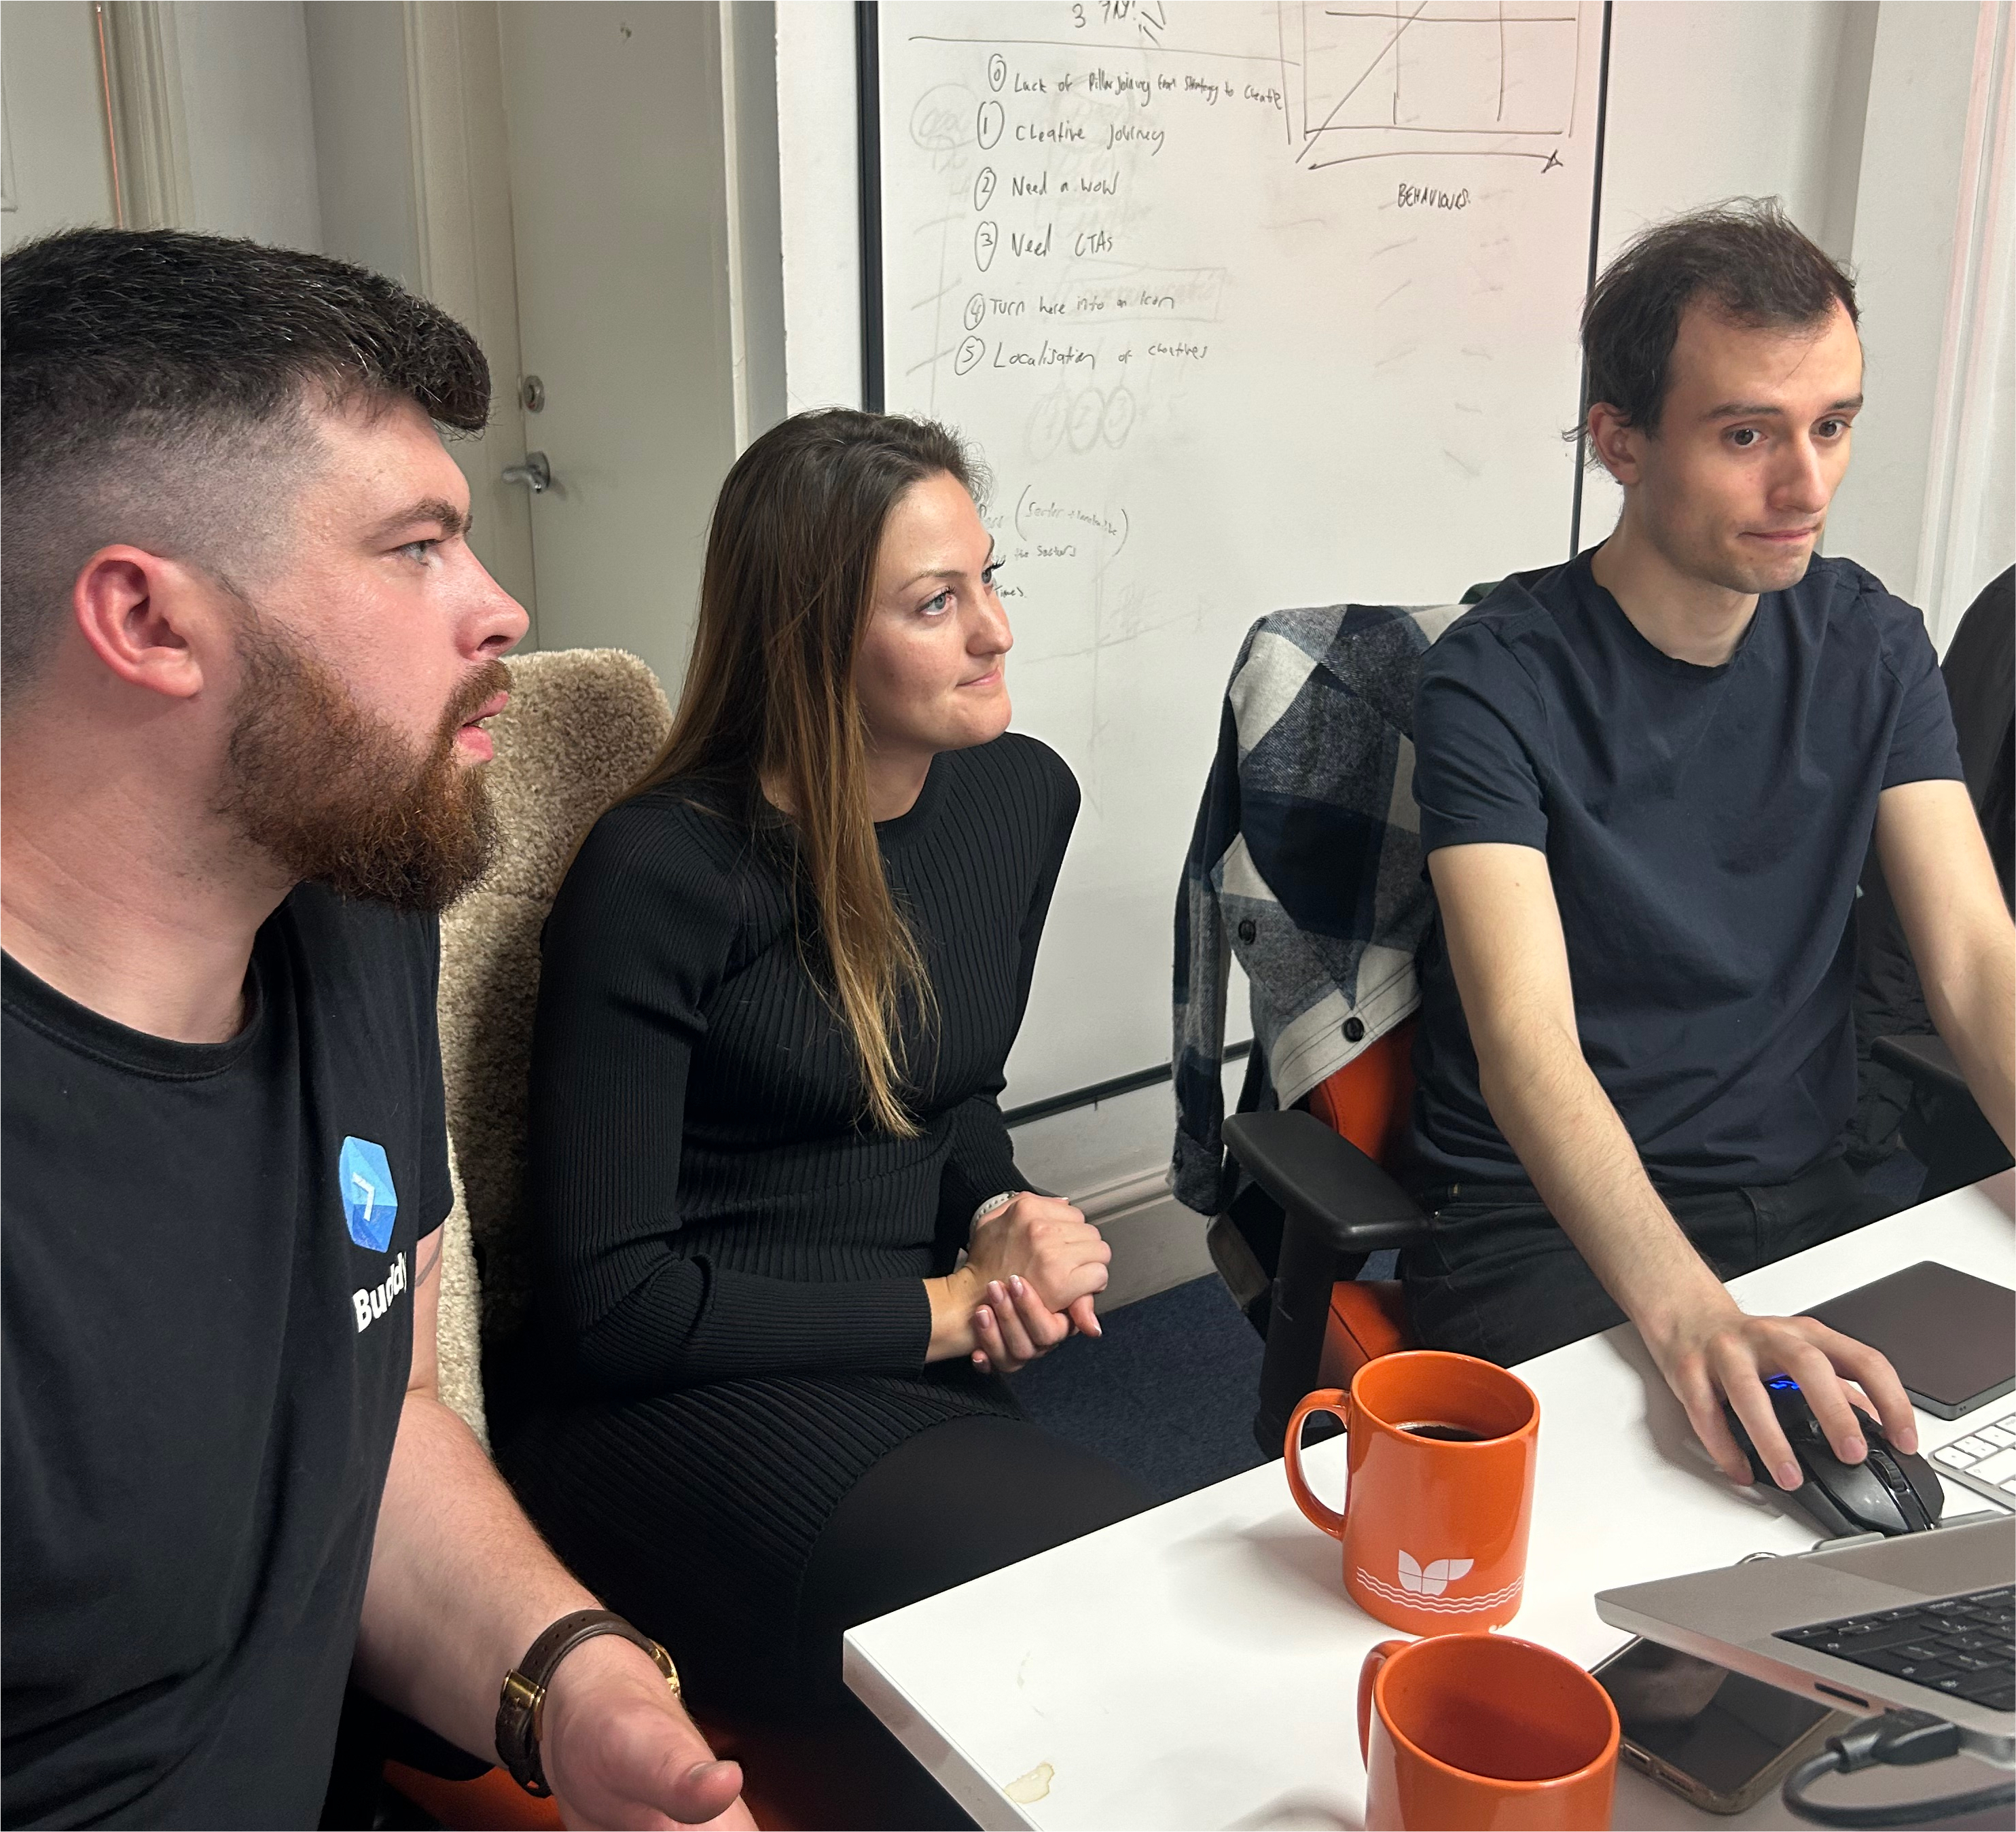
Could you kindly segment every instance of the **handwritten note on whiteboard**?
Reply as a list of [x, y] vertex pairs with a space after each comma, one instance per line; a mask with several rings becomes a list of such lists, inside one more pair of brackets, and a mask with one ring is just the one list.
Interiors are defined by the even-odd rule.
[[1575, 325], [1586, 276], [1593, 196], [1600, 8], [1559, 0], [1008, 0], [941, 5], [887, 0], [879, 9], [886, 403], [947, 421], [973, 441], [994, 476], [988, 510], [1017, 643], [1009, 667], [1018, 726], [1052, 743], [1077, 770], [1086, 804], [1051, 916], [1028, 1019], [1011, 1063], [1011, 1100], [1036, 1099], [1167, 1060], [1171, 910], [1229, 667], [1245, 628], [1269, 610], [1296, 603], [1448, 601], [1474, 581], [1564, 556], [1569, 544], [1579, 369]]

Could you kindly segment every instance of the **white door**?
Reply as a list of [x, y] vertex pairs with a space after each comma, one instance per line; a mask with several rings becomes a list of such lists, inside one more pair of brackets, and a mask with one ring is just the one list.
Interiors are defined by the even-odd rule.
[[[526, 446], [544, 455], [553, 481], [530, 502], [540, 647], [621, 646], [643, 657], [676, 701], [692, 636], [707, 518], [735, 452], [718, 13], [715, 5], [546, 2], [499, 7], [521, 372], [539, 405], [521, 416]], [[520, 455], [497, 449], [499, 466]]]

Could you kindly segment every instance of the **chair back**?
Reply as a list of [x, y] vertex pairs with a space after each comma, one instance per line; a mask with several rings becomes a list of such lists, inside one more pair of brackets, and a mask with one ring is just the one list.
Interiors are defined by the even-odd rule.
[[1310, 1091], [1309, 1109], [1323, 1121], [1382, 1166], [1393, 1163], [1407, 1132], [1415, 1083], [1412, 1063], [1412, 1046], [1417, 1020], [1409, 1016]]
[[[443, 916], [439, 1013], [448, 1125], [459, 1164], [481, 1278], [480, 1319], [463, 1314], [452, 1325], [489, 1350], [517, 1335], [530, 1316], [535, 1285], [534, 1259], [524, 1190], [530, 1056], [541, 964], [540, 937], [547, 914], [578, 843], [599, 815], [637, 781], [664, 746], [672, 719], [666, 696], [646, 664], [621, 650], [582, 649], [511, 657], [511, 702], [490, 727], [497, 752], [487, 778], [499, 826], [499, 848], [485, 876]], [[451, 1323], [443, 1290], [445, 1359]]]
[[[645, 663], [621, 650], [539, 652], [509, 659], [511, 702], [490, 727], [497, 750], [487, 777], [499, 824], [499, 848], [484, 878], [442, 917], [439, 1013], [448, 1126], [461, 1187], [449, 1227], [441, 1298], [442, 1396], [484, 1436], [481, 1353], [517, 1337], [531, 1316], [536, 1273], [524, 1191], [530, 1059], [545, 920], [578, 844], [596, 819], [638, 780], [663, 748], [673, 717], [665, 694]], [[697, 1718], [712, 1749], [745, 1765], [744, 1801], [761, 1828], [827, 1825], [839, 1757], [815, 1745], [808, 1758], [798, 1737], [765, 1737], [715, 1715]], [[447, 1827], [557, 1827], [561, 1821], [550, 1800], [532, 1801], [496, 1769], [471, 1782], [450, 1782], [393, 1764], [393, 1782]]]

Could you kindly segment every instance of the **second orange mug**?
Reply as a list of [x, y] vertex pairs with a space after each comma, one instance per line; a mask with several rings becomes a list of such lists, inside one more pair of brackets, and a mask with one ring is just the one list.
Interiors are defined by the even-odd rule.
[[[1535, 1470], [1539, 1404], [1532, 1391], [1514, 1375], [1479, 1359], [1420, 1349], [1379, 1356], [1359, 1368], [1349, 1392], [1324, 1388], [1305, 1396], [1289, 1421], [1283, 1452], [1293, 1497], [1309, 1519], [1342, 1542], [1344, 1588], [1358, 1605], [1386, 1625], [1424, 1636], [1505, 1625], [1516, 1614], [1521, 1600]], [[1344, 1418], [1348, 1431], [1348, 1492], [1342, 1514], [1327, 1507], [1310, 1492], [1301, 1469], [1300, 1440], [1305, 1419], [1319, 1409]]]
[[1382, 1832], [1597, 1832], [1610, 1826], [1621, 1728], [1615, 1708], [1603, 1686], [1571, 1661], [1531, 1643], [1487, 1632], [1466, 1632], [1412, 1643], [1387, 1642], [1371, 1650], [1361, 1669], [1358, 1701], [1359, 1738], [1367, 1772], [1365, 1827]]

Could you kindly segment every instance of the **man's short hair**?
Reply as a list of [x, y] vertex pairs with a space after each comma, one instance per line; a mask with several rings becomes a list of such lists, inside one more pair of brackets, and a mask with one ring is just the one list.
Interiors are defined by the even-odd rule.
[[34, 678], [63, 619], [76, 570], [99, 546], [124, 541], [203, 565], [222, 577], [272, 551], [319, 448], [310, 408], [410, 398], [443, 426], [473, 432], [487, 422], [489, 369], [478, 344], [455, 319], [379, 274], [318, 255], [180, 231], [67, 231], [25, 243], [0, 261], [0, 498], [4, 498], [5, 568], [0, 578], [0, 681], [10, 700]]
[[1671, 359], [1683, 315], [1689, 304], [1705, 301], [1727, 320], [1744, 328], [1798, 329], [1822, 322], [1838, 301], [1853, 323], [1859, 321], [1853, 281], [1849, 272], [1796, 227], [1777, 199], [1738, 198], [1654, 225], [1636, 236], [1601, 274], [1586, 301], [1582, 322], [1588, 404], [1607, 403], [1629, 424], [1656, 434], [1670, 379]]

